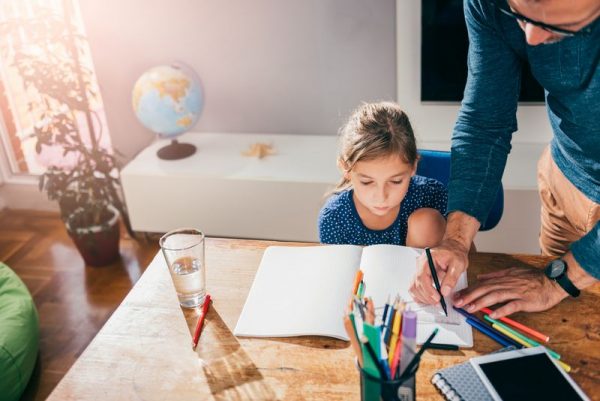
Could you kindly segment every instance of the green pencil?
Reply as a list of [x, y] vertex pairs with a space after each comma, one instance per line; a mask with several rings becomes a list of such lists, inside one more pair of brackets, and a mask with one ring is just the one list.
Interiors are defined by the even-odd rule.
[[[533, 347], [540, 346], [540, 343], [527, 337], [511, 328], [497, 320], [490, 317], [486, 314], [484, 314], [484, 319], [488, 321], [501, 327], [507, 331], [525, 342], [529, 344]], [[560, 360], [560, 355], [554, 351], [544, 345], [549, 354], [555, 359]]]

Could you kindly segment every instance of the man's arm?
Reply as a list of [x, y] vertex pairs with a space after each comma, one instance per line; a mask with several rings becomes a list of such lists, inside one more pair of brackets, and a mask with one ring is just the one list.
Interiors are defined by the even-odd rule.
[[[479, 227], [486, 219], [497, 195], [510, 146], [512, 134], [517, 128], [516, 111], [520, 87], [521, 65], [518, 56], [508, 45], [495, 19], [499, 17], [489, 2], [478, 0], [464, 0], [465, 16], [469, 37], [468, 67], [469, 71], [463, 100], [452, 138], [451, 175], [449, 184], [448, 205], [449, 218], [444, 241], [431, 251], [441, 280], [442, 292], [446, 296], [455, 285], [458, 278], [468, 267], [468, 251]], [[426, 261], [423, 257], [418, 264], [418, 271], [410, 290], [415, 300], [425, 303], [439, 303], [439, 296], [431, 284], [431, 278]]]

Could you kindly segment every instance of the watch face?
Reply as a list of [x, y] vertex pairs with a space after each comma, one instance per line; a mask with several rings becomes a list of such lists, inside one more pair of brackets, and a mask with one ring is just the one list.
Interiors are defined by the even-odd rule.
[[553, 261], [548, 265], [547, 269], [547, 273], [550, 278], [556, 278], [563, 274], [565, 270], [565, 264], [562, 260], [558, 259]]

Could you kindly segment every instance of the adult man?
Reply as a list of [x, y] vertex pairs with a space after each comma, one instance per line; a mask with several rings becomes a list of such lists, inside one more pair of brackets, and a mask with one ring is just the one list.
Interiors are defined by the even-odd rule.
[[[546, 91], [546, 104], [554, 137], [538, 163], [538, 181], [542, 203], [540, 245], [544, 254], [559, 258], [545, 270], [511, 268], [479, 277], [478, 283], [455, 295], [455, 304], [472, 312], [491, 305], [502, 304], [491, 316], [497, 318], [519, 311], [539, 311], [548, 309], [570, 295], [577, 296], [580, 289], [593, 285], [600, 279], [600, 59], [600, 0], [465, 0], [464, 7], [470, 42], [468, 63], [469, 74], [461, 109], [454, 130], [452, 144], [452, 171], [449, 186], [448, 221], [444, 240], [432, 252], [441, 280], [441, 294], [448, 295], [461, 274], [468, 267], [468, 250], [481, 222], [485, 220], [497, 192], [509, 150], [512, 133], [517, 129], [515, 116], [520, 82], [521, 63], [528, 62], [533, 74]], [[410, 290], [417, 301], [431, 304], [440, 302], [424, 258]]]

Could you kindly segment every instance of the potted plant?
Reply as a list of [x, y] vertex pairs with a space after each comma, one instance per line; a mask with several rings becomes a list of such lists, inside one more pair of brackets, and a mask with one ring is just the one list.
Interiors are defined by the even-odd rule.
[[49, 199], [58, 201], [62, 218], [69, 233], [87, 264], [97, 266], [109, 264], [119, 258], [119, 222], [121, 217], [131, 234], [131, 230], [122, 196], [117, 161], [106, 141], [101, 141], [102, 125], [96, 110], [100, 102], [93, 70], [81, 60], [89, 51], [86, 39], [78, 25], [74, 23], [72, 4], [70, 0], [64, 0], [58, 10], [35, 6], [31, 15], [7, 19], [0, 25], [0, 33], [3, 37], [3, 56], [17, 72], [29, 97], [28, 109], [36, 121], [31, 135], [35, 137], [37, 153], [56, 153], [53, 162], [40, 177], [39, 188], [47, 192]]

